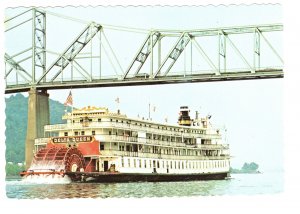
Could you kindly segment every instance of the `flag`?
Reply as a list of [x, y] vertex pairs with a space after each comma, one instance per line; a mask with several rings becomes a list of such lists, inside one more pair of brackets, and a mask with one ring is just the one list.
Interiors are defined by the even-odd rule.
[[70, 90], [70, 92], [64, 104], [66, 106], [72, 106], [73, 104], [72, 92]]
[[120, 103], [119, 97], [118, 96], [115, 100], [115, 102]]

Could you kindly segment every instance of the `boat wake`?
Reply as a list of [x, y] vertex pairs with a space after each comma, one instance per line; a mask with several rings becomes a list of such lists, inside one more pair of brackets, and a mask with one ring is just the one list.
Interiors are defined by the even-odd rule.
[[56, 175], [30, 175], [23, 177], [21, 181], [19, 181], [23, 184], [67, 184], [71, 183], [71, 179], [67, 176], [63, 176], [55, 174]]

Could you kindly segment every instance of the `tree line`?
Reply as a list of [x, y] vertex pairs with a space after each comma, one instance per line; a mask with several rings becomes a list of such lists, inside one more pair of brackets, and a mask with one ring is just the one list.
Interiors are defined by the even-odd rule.
[[241, 169], [238, 169], [230, 168], [230, 172], [233, 173], [259, 173], [258, 169], [259, 167], [259, 165], [257, 163], [253, 162], [249, 163], [244, 163], [244, 164]]

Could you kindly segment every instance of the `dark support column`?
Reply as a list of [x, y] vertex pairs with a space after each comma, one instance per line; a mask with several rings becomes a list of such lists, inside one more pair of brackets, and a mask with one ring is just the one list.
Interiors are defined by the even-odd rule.
[[29, 92], [28, 105], [28, 115], [27, 134], [25, 148], [25, 157], [26, 169], [28, 169], [29, 168], [33, 158], [34, 145], [34, 141], [35, 139], [40, 137], [44, 137], [44, 126], [49, 124], [50, 123], [49, 100], [49, 94], [45, 91], [39, 91], [35, 89], [31, 89]]

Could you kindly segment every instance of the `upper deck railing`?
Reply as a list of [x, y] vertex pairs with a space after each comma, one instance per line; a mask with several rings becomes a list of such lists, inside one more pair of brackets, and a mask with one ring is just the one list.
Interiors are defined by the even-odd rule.
[[140, 131], [148, 133], [152, 133], [158, 135], [172, 136], [179, 137], [188, 137], [190, 138], [197, 137], [201, 138], [202, 137], [213, 139], [217, 139], [221, 138], [221, 135], [217, 133], [217, 129], [212, 128], [206, 129], [202, 128], [202, 129], [195, 127], [182, 127], [162, 129], [162, 126], [159, 130], [158, 128], [140, 125], [130, 124], [118, 122], [89, 122], [88, 125], [83, 123], [64, 124], [46, 125], [44, 128], [45, 132], [66, 131], [86, 130], [86, 129], [90, 130], [95, 129], [108, 129], [129, 130], [138, 132]]

